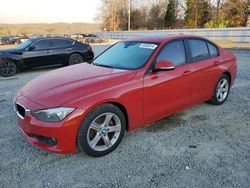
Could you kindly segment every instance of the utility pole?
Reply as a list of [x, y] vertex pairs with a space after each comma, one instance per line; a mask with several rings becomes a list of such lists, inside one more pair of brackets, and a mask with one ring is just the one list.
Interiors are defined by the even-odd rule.
[[130, 30], [130, 26], [131, 22], [130, 24], [131, 18], [131, 0], [128, 0], [128, 31]]

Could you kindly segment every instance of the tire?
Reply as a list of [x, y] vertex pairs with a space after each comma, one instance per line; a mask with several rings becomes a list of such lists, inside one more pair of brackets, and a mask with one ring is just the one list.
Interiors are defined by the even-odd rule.
[[72, 54], [69, 58], [69, 65], [72, 65], [82, 63], [84, 60], [83, 56], [79, 54], [76, 53]]
[[226, 100], [229, 94], [230, 90], [230, 80], [228, 76], [224, 74], [219, 78], [219, 79], [216, 84], [216, 86], [213, 93], [212, 99], [209, 101], [207, 101], [211, 104], [215, 105], [219, 105], [223, 104]]
[[126, 125], [126, 121], [123, 112], [117, 107], [111, 104], [107, 103], [100, 106], [91, 111], [83, 120], [79, 128], [77, 137], [77, 141], [78, 149], [93, 157], [100, 157], [106, 155], [116, 149], [116, 148], [120, 143], [124, 135]]
[[0, 63], [0, 75], [4, 77], [9, 77], [14, 76], [17, 72], [17, 68], [16, 63], [10, 60], [2, 60]]

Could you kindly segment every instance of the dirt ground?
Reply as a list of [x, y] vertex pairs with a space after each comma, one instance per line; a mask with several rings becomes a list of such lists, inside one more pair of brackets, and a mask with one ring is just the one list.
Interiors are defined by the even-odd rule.
[[[125, 134], [124, 139], [116, 150], [107, 156], [100, 158], [93, 158], [81, 153], [69, 155], [61, 155], [42, 151], [28, 144], [19, 131], [16, 122], [16, 115], [13, 110], [12, 99], [15, 92], [31, 79], [50, 70], [51, 69], [42, 69], [23, 72], [9, 79], [0, 78], [0, 184], [0, 188], [11, 187], [120, 187], [194, 187], [250, 187], [250, 70], [250, 51], [244, 50], [233, 50], [238, 58], [238, 77], [226, 103], [220, 106], [213, 106], [205, 103], [194, 107], [170, 117], [166, 118], [147, 127]], [[108, 46], [92, 46], [97, 55]]]

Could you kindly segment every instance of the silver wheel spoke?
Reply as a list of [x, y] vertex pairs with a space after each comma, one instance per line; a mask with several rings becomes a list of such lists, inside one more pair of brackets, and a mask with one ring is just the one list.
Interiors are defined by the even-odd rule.
[[109, 125], [113, 115], [111, 113], [107, 113], [105, 117], [105, 119], [103, 123], [104, 126], [108, 126]]
[[101, 135], [97, 133], [93, 140], [90, 141], [89, 145], [93, 148], [94, 148], [100, 139], [101, 137]]
[[223, 100], [223, 95], [224, 94], [220, 93], [220, 99]]
[[96, 124], [98, 123], [92, 122], [90, 126], [90, 128], [96, 131], [99, 131], [100, 129], [100, 125]]
[[227, 92], [227, 89], [226, 88], [222, 88], [222, 92]]
[[224, 81], [221, 83], [221, 88], [222, 88], [226, 85], [227, 81], [226, 80], [222, 80]]
[[217, 95], [216, 93], [217, 97], [218, 99], [219, 97], [221, 93], [222, 92], [217, 91]]
[[104, 142], [107, 147], [110, 147], [111, 145], [110, 139], [109, 138], [107, 134], [102, 136]]
[[117, 126], [109, 126], [108, 128], [108, 132], [116, 132], [120, 131], [121, 127], [120, 125], [115, 125]]

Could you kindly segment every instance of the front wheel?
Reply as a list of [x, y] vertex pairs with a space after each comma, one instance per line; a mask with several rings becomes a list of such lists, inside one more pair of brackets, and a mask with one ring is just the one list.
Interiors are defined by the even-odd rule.
[[224, 74], [219, 78], [219, 79], [215, 88], [212, 98], [212, 99], [208, 102], [215, 105], [219, 105], [223, 104], [226, 100], [229, 94], [230, 88], [230, 81], [228, 76]]
[[105, 104], [96, 108], [87, 115], [82, 122], [79, 129], [77, 139], [78, 148], [86, 153], [91, 156], [96, 157], [100, 157], [105, 155], [111, 152], [118, 146], [122, 139], [124, 134], [126, 125], [126, 121], [123, 112], [117, 107], [111, 104]]
[[0, 62], [0, 75], [4, 77], [9, 77], [15, 75], [17, 72], [17, 67], [15, 63], [13, 61], [9, 60], [4, 60]]

